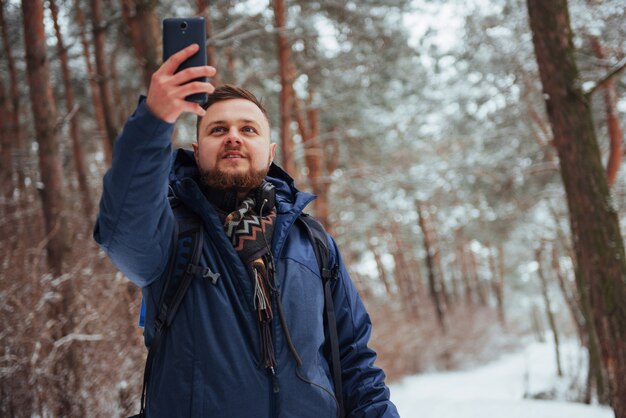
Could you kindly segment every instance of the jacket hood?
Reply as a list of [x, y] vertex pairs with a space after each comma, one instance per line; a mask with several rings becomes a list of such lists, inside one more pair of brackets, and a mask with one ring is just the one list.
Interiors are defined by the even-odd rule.
[[[298, 190], [293, 179], [284, 170], [274, 163], [271, 163], [266, 180], [272, 183], [276, 189], [276, 206], [279, 213], [295, 212], [299, 213], [304, 210], [306, 205], [317, 197], [309, 193], [303, 192]], [[180, 181], [186, 178], [192, 178], [197, 184], [199, 181], [199, 170], [194, 155], [193, 150], [180, 148], [172, 152], [172, 163], [169, 178], [170, 182]]]

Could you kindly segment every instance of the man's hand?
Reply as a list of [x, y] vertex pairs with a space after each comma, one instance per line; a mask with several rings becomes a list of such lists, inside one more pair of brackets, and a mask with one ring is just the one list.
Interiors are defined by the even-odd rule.
[[197, 103], [186, 101], [185, 97], [197, 93], [212, 93], [214, 89], [213, 85], [207, 82], [189, 81], [201, 77], [210, 77], [216, 74], [215, 68], [209, 66], [195, 67], [188, 68], [175, 74], [176, 69], [189, 57], [195, 54], [200, 46], [192, 44], [173, 55], [152, 75], [147, 97], [146, 103], [153, 115], [168, 123], [174, 123], [183, 112], [191, 112], [203, 117], [206, 111]]

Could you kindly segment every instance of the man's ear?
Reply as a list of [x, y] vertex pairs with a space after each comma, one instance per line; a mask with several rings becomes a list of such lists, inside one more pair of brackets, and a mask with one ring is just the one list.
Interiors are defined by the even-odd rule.
[[272, 163], [275, 156], [275, 152], [277, 147], [277, 143], [271, 143], [270, 146], [270, 163]]
[[199, 156], [198, 154], [199, 150], [198, 145], [197, 143], [192, 143], [192, 149], [193, 147], [194, 156], [197, 163], [198, 161]]

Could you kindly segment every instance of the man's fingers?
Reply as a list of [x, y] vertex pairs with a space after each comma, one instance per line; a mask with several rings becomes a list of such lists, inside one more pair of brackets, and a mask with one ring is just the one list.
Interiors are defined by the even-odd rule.
[[193, 112], [194, 113], [199, 116], [202, 117], [204, 117], [206, 113], [206, 111], [200, 104], [196, 104], [194, 109]]
[[168, 74], [173, 74], [180, 65], [188, 58], [195, 54], [199, 49], [199, 44], [192, 44], [172, 55], [169, 59], [165, 61], [161, 67], [161, 70]]
[[183, 112], [195, 113], [197, 115], [202, 117], [205, 115], [206, 111], [202, 108], [200, 104], [183, 100], [179, 107], [181, 107]]
[[211, 94], [215, 89], [213, 85], [209, 83], [196, 81], [197, 82], [191, 82], [182, 86], [177, 89], [176, 94], [179, 97], [186, 97], [192, 94], [202, 93], [206, 93]]
[[202, 66], [198, 67], [191, 67], [181, 71], [175, 74], [171, 79], [171, 83], [174, 85], [180, 85], [185, 83], [191, 80], [202, 77], [211, 77], [216, 74], [216, 70], [214, 67], [206, 66]]

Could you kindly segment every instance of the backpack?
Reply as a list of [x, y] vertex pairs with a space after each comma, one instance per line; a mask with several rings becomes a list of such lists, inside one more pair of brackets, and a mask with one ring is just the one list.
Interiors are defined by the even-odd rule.
[[[175, 230], [175, 250], [170, 257], [166, 270], [165, 281], [155, 322], [155, 331], [145, 364], [140, 413], [129, 418], [145, 418], [145, 404], [148, 384], [152, 369], [152, 365], [162, 339], [173, 320], [187, 290], [193, 278], [197, 276], [208, 278], [215, 284], [219, 277], [219, 273], [214, 273], [207, 267], [198, 266], [203, 244], [203, 227], [199, 218], [179, 203], [175, 197], [169, 196], [170, 203], [176, 219]], [[324, 318], [327, 328], [330, 346], [330, 363], [338, 409], [337, 417], [341, 418], [345, 416], [343, 401], [343, 396], [338, 338], [331, 284], [338, 277], [338, 264], [330, 265], [330, 252], [326, 232], [321, 223], [309, 215], [303, 213], [296, 219], [306, 232], [313, 247], [323, 284], [325, 305]], [[142, 298], [139, 326], [145, 325], [145, 304]]]

